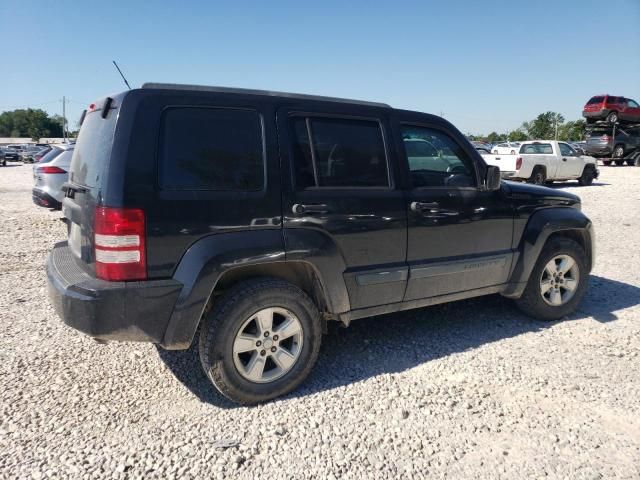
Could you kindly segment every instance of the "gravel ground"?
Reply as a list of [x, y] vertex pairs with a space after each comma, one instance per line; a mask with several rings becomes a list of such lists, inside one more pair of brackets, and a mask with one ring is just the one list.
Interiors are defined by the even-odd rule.
[[166, 352], [146, 344], [99, 344], [62, 324], [48, 304], [43, 264], [48, 250], [66, 232], [58, 214], [31, 204], [31, 166], [0, 168], [0, 317], [4, 331], [0, 339], [0, 477], [5, 478], [399, 478], [545, 478], [640, 478], [640, 167], [602, 167], [601, 179], [592, 187], [562, 186], [584, 198], [583, 209], [596, 225], [598, 256], [589, 291], [579, 311], [566, 321], [544, 324], [523, 317], [507, 299], [494, 296], [354, 322], [348, 330], [332, 325], [314, 372], [302, 388], [282, 399], [253, 408], [237, 407], [216, 394], [201, 371], [195, 351]]

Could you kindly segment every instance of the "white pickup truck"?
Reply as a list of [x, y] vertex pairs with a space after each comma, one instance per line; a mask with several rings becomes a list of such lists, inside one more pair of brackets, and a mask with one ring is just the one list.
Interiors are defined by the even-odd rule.
[[552, 183], [554, 181], [577, 180], [580, 185], [590, 185], [594, 179], [598, 177], [599, 173], [596, 159], [589, 156], [581, 155], [567, 143], [555, 141], [538, 140], [522, 142], [518, 153], [501, 155], [487, 154], [481, 154], [487, 164], [499, 166], [503, 179], [514, 180], [523, 180], [536, 184]]

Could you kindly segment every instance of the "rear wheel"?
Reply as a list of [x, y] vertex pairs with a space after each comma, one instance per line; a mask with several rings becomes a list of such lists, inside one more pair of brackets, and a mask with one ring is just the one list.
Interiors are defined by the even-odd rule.
[[614, 111], [613, 111], [609, 113], [607, 117], [607, 121], [612, 124], [617, 123], [619, 119], [619, 117], [618, 112]]
[[637, 162], [635, 161], [637, 160], [631, 159], [627, 159], [626, 161], [629, 166], [635, 166]]
[[531, 176], [527, 182], [532, 183], [538, 185], [543, 185], [546, 181], [546, 176], [545, 172], [542, 168], [538, 167], [535, 167]]
[[615, 160], [615, 164], [618, 166], [623, 166], [625, 162], [625, 160], [620, 159], [616, 159], [618, 160]]
[[584, 169], [582, 175], [578, 179], [578, 181], [579, 185], [583, 186], [587, 186], [591, 185], [595, 177], [595, 172], [594, 168], [590, 165], [586, 165]]
[[585, 252], [578, 243], [570, 239], [559, 237], [553, 237], [547, 243], [543, 249], [534, 267], [522, 296], [516, 300], [516, 304], [524, 313], [538, 319], [547, 321], [559, 319], [574, 312], [586, 292], [588, 284], [588, 275]]
[[282, 280], [270, 278], [259, 278], [240, 283], [233, 287], [217, 301], [206, 319], [200, 335], [199, 350], [202, 367], [210, 380], [222, 394], [233, 401], [243, 404], [252, 404], [266, 401], [285, 394], [296, 388], [309, 374], [318, 356], [322, 331], [319, 311], [309, 297], [297, 287]]
[[612, 161], [610, 160], [603, 160], [603, 165], [608, 166], [610, 166], [612, 163]]

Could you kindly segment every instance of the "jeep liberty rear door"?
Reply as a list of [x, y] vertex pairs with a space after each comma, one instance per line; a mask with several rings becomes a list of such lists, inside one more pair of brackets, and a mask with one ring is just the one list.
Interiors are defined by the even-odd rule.
[[324, 102], [311, 110], [307, 104], [300, 108], [281, 108], [277, 114], [279, 146], [283, 163], [283, 220], [287, 260], [306, 260], [327, 271], [325, 282], [344, 281], [350, 299], [337, 307], [356, 309], [398, 302], [403, 298], [407, 277], [406, 254], [407, 228], [403, 192], [396, 186], [393, 155], [384, 108], [359, 106], [354, 116], [354, 107]]

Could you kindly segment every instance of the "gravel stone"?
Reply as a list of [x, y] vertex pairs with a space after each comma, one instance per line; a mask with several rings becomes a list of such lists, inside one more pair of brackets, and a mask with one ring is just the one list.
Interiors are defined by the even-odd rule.
[[67, 236], [60, 214], [36, 206], [31, 202], [32, 167], [11, 163], [0, 171], [0, 318], [3, 330], [0, 339], [0, 479], [86, 478], [153, 479], [177, 478], [402, 478], [569, 478], [573, 479], [640, 478], [640, 182], [640, 167], [601, 167], [601, 178], [590, 187], [578, 187], [575, 183], [553, 186], [582, 196], [583, 210], [595, 224], [598, 254], [588, 293], [578, 312], [561, 322], [543, 323], [525, 317], [506, 298], [492, 296], [356, 321], [347, 330], [331, 323], [314, 372], [298, 390], [281, 399], [255, 407], [240, 407], [219, 396], [202, 373], [196, 349], [173, 353], [145, 344], [100, 344], [64, 325], [52, 310], [47, 298], [44, 263], [51, 246]]

